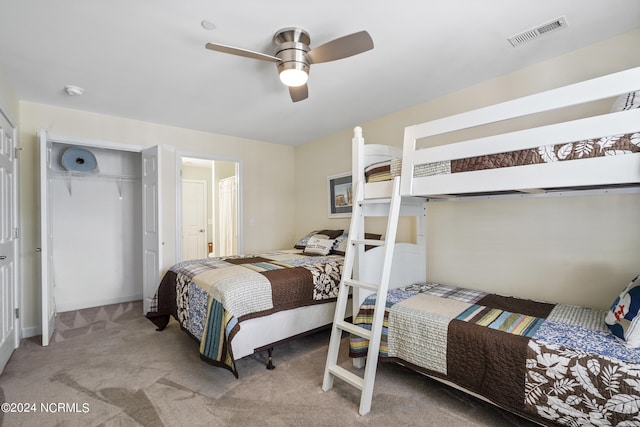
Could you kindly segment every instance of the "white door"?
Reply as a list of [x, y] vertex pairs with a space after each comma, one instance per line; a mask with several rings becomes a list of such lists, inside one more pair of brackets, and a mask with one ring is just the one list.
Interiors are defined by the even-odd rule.
[[39, 135], [40, 149], [39, 165], [40, 177], [40, 239], [41, 273], [41, 315], [42, 345], [47, 346], [54, 332], [55, 314], [56, 310], [54, 296], [54, 283], [52, 255], [52, 233], [50, 209], [50, 178], [49, 173], [51, 144], [49, 143], [47, 134], [45, 130], [41, 130]]
[[237, 220], [237, 197], [236, 176], [219, 180], [219, 216], [220, 238], [220, 256], [227, 256], [237, 254]]
[[17, 162], [15, 156], [15, 131], [8, 121], [0, 113], [0, 373], [3, 369], [14, 349], [18, 347], [19, 339], [19, 330], [16, 319], [17, 295], [17, 227]]
[[182, 198], [183, 260], [203, 259], [207, 257], [206, 229], [207, 219], [206, 201], [207, 199], [207, 181], [182, 179]]
[[159, 284], [160, 274], [161, 247], [160, 224], [160, 150], [158, 146], [154, 146], [142, 151], [142, 176], [143, 216], [142, 226], [143, 234], [143, 315], [148, 312], [156, 290]]

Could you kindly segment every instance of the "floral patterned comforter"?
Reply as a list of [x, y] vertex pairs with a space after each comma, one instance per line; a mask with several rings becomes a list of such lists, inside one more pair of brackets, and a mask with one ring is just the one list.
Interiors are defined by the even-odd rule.
[[344, 257], [339, 255], [317, 256], [304, 255], [301, 250], [284, 250], [260, 254], [186, 261], [172, 266], [163, 278], [157, 291], [147, 317], [161, 330], [168, 324], [170, 315], [174, 317], [185, 331], [200, 342], [200, 353], [202, 359], [214, 365], [224, 367], [238, 376], [233, 356], [232, 339], [240, 329], [242, 320], [268, 315], [276, 312], [336, 300]]
[[[382, 361], [397, 361], [418, 371], [450, 381], [489, 400], [499, 406], [545, 425], [592, 426], [640, 426], [640, 349], [628, 349], [610, 333], [604, 322], [606, 312], [574, 306], [539, 302], [491, 294], [480, 291], [428, 283], [390, 290], [387, 300], [380, 353]], [[354, 323], [369, 329], [376, 295], [364, 301]], [[350, 353], [351, 357], [366, 357], [368, 341], [352, 336]]]

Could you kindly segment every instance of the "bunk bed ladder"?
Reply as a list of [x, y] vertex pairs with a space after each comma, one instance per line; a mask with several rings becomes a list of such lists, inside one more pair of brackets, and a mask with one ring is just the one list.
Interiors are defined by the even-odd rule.
[[[325, 392], [332, 388], [334, 377], [338, 377], [361, 391], [359, 414], [364, 415], [370, 411], [377, 366], [382, 329], [396, 236], [401, 199], [400, 192], [400, 177], [394, 179], [391, 198], [381, 199], [364, 199], [364, 190], [362, 184], [356, 184], [356, 198], [354, 203], [346, 253], [328, 352], [322, 387]], [[367, 359], [363, 377], [356, 374], [338, 365], [338, 356], [343, 331], [369, 340]], [[371, 330], [355, 325], [345, 320], [346, 309], [349, 298], [350, 288], [372, 291], [376, 294], [376, 299]], [[380, 277], [377, 283], [362, 282], [354, 278], [354, 267], [357, 253], [363, 254], [365, 245], [383, 246], [384, 256]], [[386, 232], [384, 240], [363, 239], [365, 216], [381, 216], [379, 215], [367, 215], [367, 208], [377, 208], [381, 205], [388, 209]]]

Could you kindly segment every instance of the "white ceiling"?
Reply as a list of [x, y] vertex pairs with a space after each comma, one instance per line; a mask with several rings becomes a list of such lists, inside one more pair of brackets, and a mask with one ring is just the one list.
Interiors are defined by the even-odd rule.
[[[224, 1], [198, 0], [0, 0], [0, 67], [20, 100], [35, 102], [288, 145], [301, 144], [439, 96], [609, 38], [640, 27], [640, 0], [408, 0], [393, 2], [386, 0], [329, 0], [310, 2], [287, 0], [244, 0]], [[311, 34], [311, 48], [362, 29], [370, 32], [376, 48], [360, 55], [311, 67], [308, 99], [292, 104], [286, 87], [279, 82], [275, 64], [211, 51], [204, 48], [206, 42], [217, 42], [273, 55], [272, 36], [280, 27], [301, 27]], [[568, 28], [513, 48], [506, 38], [562, 16], [567, 17]], [[66, 96], [64, 85], [78, 85], [86, 90], [81, 97]], [[215, 24], [215, 30], [205, 30], [200, 24], [205, 19]]]

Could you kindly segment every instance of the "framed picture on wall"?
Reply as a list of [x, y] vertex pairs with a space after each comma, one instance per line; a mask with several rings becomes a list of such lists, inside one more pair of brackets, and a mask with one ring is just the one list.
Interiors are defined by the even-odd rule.
[[351, 173], [345, 173], [343, 174], [328, 176], [328, 195], [329, 217], [347, 217], [351, 215], [353, 198], [352, 179]]

